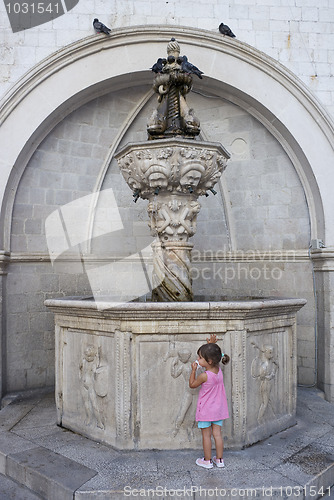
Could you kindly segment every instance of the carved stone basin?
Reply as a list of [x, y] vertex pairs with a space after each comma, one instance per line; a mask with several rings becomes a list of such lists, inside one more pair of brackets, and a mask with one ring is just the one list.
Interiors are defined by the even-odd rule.
[[229, 449], [240, 449], [295, 424], [296, 407], [296, 312], [307, 302], [302, 299], [264, 299], [212, 302], [128, 303], [96, 302], [91, 299], [73, 298], [47, 300], [46, 305], [55, 313], [56, 331], [56, 399], [58, 424], [90, 438], [123, 449], [176, 449], [201, 447], [201, 435], [195, 424], [197, 390], [189, 389], [188, 383], [191, 363], [196, 357], [196, 351], [211, 333], [216, 334], [222, 350], [230, 355], [232, 361], [223, 368], [230, 418], [224, 422], [223, 431], [225, 447]]
[[[223, 368], [230, 415], [223, 427], [225, 448], [242, 448], [294, 424], [296, 408], [296, 313], [306, 302], [301, 299], [267, 299], [206, 302], [193, 301], [190, 267], [192, 243], [188, 240], [196, 233], [196, 218], [200, 208], [198, 197], [216, 193], [213, 188], [226, 166], [229, 154], [221, 144], [199, 141], [200, 123], [185, 101], [192, 84], [192, 73], [200, 77], [202, 72], [180, 55], [180, 47], [173, 37], [167, 47], [167, 58], [158, 60], [152, 68], [156, 75], [153, 87], [158, 96], [158, 104], [147, 124], [148, 141], [127, 145], [114, 154], [125, 180], [133, 192], [134, 201], [140, 198], [148, 201], [149, 224], [155, 240], [153, 246], [152, 303], [96, 301], [82, 298], [49, 300], [45, 303], [55, 313], [56, 331], [56, 399], [58, 424], [93, 439], [123, 449], [176, 449], [201, 447], [201, 434], [195, 424], [197, 389], [190, 389], [188, 384], [192, 361], [196, 359], [197, 348], [212, 334], [216, 334], [223, 351], [230, 356], [231, 362]], [[107, 281], [121, 281], [115, 271], [106, 275]], [[108, 288], [97, 286], [104, 294]], [[116, 298], [121, 300], [122, 292]]]
[[172, 137], [159, 140], [128, 144], [114, 154], [125, 180], [135, 194], [137, 191], [141, 198], [151, 200], [154, 195], [171, 194], [192, 195], [194, 199], [201, 195], [206, 195], [214, 186], [225, 168], [230, 155], [220, 143], [207, 142], [179, 137]]

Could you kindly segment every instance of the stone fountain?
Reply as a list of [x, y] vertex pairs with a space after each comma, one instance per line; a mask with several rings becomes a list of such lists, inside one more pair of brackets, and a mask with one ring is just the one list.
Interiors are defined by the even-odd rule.
[[200, 122], [185, 101], [192, 86], [192, 70], [181, 55], [177, 41], [172, 39], [167, 47], [167, 58], [163, 59], [152, 86], [158, 95], [158, 104], [147, 124], [148, 141], [126, 145], [115, 155], [125, 180], [133, 192], [134, 202], [139, 198], [148, 201], [148, 216], [151, 232], [155, 239], [153, 245], [152, 301], [115, 302], [107, 299], [75, 298], [48, 300], [45, 304], [55, 313], [56, 333], [56, 400], [58, 424], [88, 437], [124, 449], [160, 449], [201, 448], [201, 438], [195, 424], [195, 414], [197, 390], [189, 389], [188, 382], [192, 362], [195, 358], [197, 349], [211, 333], [216, 335], [225, 352], [229, 353], [232, 362], [223, 369], [230, 413], [223, 429], [225, 448], [242, 448], [294, 424], [296, 408], [296, 313], [306, 302], [302, 299], [282, 298], [208, 302], [194, 301], [190, 269], [192, 244], [189, 240], [196, 233], [196, 219], [200, 209], [199, 197], [215, 194], [214, 187], [226, 167], [230, 155], [221, 144], [201, 141], [197, 137], [200, 133]]

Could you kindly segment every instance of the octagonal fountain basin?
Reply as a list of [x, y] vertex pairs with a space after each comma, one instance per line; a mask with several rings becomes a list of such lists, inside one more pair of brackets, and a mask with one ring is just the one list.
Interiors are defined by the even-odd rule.
[[223, 368], [230, 418], [224, 421], [223, 434], [226, 449], [241, 449], [295, 424], [297, 375], [296, 352], [296, 313], [307, 301], [293, 298], [243, 299], [215, 302], [136, 302], [120, 303], [81, 297], [47, 300], [45, 304], [55, 314], [56, 334], [56, 400], [58, 424], [97, 441], [106, 443], [120, 449], [195, 449], [201, 447], [201, 435], [196, 425], [195, 414], [198, 389], [190, 389], [188, 383], [192, 363], [196, 358], [197, 349], [211, 334], [215, 334], [222, 349], [232, 359]]

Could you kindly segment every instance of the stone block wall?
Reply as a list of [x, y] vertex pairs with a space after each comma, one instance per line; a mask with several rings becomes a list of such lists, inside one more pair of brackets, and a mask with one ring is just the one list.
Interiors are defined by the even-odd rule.
[[7, 293], [6, 308], [6, 330], [7, 334], [5, 364], [5, 378], [4, 382], [8, 392], [12, 392], [25, 389], [50, 386], [54, 385], [55, 342], [54, 338], [55, 332], [53, 315], [48, 312], [44, 306], [44, 301], [49, 298], [81, 293], [89, 295], [91, 291], [89, 283], [84, 273], [73, 270], [71, 274], [68, 273], [68, 265], [63, 273], [59, 268], [53, 269], [50, 263], [34, 261], [30, 262], [21, 257], [10, 264], [6, 286]]

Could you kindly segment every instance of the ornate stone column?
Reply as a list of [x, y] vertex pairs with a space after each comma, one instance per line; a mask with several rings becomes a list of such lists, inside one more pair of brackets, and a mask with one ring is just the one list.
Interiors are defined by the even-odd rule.
[[208, 194], [215, 184], [225, 168], [229, 155], [221, 144], [196, 141], [177, 137], [134, 144], [129, 144], [116, 154], [121, 171], [126, 181], [134, 192], [134, 196], [149, 200], [148, 211], [151, 234], [158, 239], [153, 245], [154, 257], [154, 267], [153, 282], [155, 286], [152, 300], [159, 301], [191, 301], [193, 297], [190, 272], [191, 252], [193, 245], [188, 239], [196, 233], [196, 222], [201, 206], [197, 200], [199, 196]]
[[190, 269], [192, 243], [188, 239], [195, 234], [197, 215], [201, 206], [198, 200], [198, 196], [208, 196], [209, 192], [215, 193], [213, 188], [224, 170], [230, 155], [221, 144], [200, 141], [194, 139], [200, 132], [200, 123], [186, 103], [186, 95], [192, 88], [192, 72], [201, 73], [198, 69], [187, 62], [186, 67], [184, 56], [180, 57], [180, 49], [178, 44], [173, 38], [167, 48], [168, 58], [160, 60], [153, 86], [158, 95], [158, 107], [153, 113], [147, 125], [148, 141], [134, 144], [128, 144], [115, 155], [126, 182], [133, 191], [134, 201], [140, 198], [149, 200], [148, 208], [150, 232], [158, 240], [153, 244], [154, 260], [153, 282], [155, 286], [152, 297], [154, 301], [192, 301], [193, 297]]

